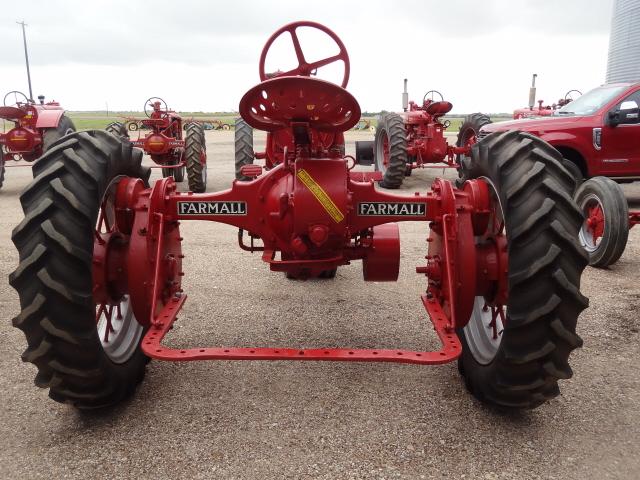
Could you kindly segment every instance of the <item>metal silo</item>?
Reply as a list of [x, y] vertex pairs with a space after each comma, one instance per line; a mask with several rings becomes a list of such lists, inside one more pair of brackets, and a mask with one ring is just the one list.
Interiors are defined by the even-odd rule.
[[611, 30], [607, 69], [606, 82], [611, 83], [631, 81], [640, 81], [640, 0], [614, 0], [613, 15]]

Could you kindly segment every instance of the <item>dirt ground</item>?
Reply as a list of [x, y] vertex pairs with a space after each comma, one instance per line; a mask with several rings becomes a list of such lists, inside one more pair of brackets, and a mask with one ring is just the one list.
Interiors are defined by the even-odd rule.
[[[585, 346], [570, 357], [575, 377], [561, 383], [562, 396], [535, 410], [516, 414], [499, 413], [483, 406], [466, 392], [454, 364], [433, 367], [389, 364], [298, 362], [204, 362], [181, 364], [153, 361], [148, 365], [146, 378], [131, 400], [104, 414], [84, 414], [48, 399], [46, 392], [32, 385], [36, 368], [19, 360], [26, 343], [22, 333], [10, 325], [18, 310], [18, 294], [8, 285], [7, 276], [17, 265], [17, 254], [10, 240], [11, 230], [22, 218], [18, 197], [32, 176], [29, 168], [10, 168], [0, 195], [0, 243], [5, 246], [0, 262], [0, 404], [0, 478], [14, 479], [103, 478], [116, 479], [176, 478], [193, 479], [317, 478], [336, 479], [360, 478], [573, 479], [637, 479], [640, 471], [640, 346], [638, 304], [640, 300], [640, 228], [632, 230], [626, 252], [618, 263], [608, 270], [586, 269], [581, 287], [592, 303], [579, 320], [578, 330]], [[237, 249], [235, 229], [217, 224], [183, 222], [187, 301], [179, 323], [171, 333], [169, 343], [175, 346], [326, 346], [434, 348], [437, 342], [418, 296], [426, 284], [414, 269], [426, 253], [424, 224], [402, 224], [402, 269], [398, 283], [363, 283], [360, 262], [339, 269], [335, 280], [294, 282], [268, 270], [259, 257]], [[233, 177], [233, 131], [207, 133], [209, 160], [209, 191], [227, 188]], [[416, 171], [406, 182], [402, 191], [427, 190], [434, 175], [442, 175], [442, 170]], [[353, 141], [371, 136], [364, 133], [348, 133], [347, 153], [353, 153]], [[640, 189], [632, 187], [626, 191], [638, 202]]]

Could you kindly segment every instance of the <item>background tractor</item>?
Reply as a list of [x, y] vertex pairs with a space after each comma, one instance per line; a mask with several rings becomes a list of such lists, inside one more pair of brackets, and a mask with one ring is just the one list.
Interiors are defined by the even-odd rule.
[[450, 124], [449, 120], [441, 121], [442, 117], [452, 109], [452, 104], [444, 99], [440, 92], [433, 90], [426, 93], [420, 105], [408, 100], [407, 79], [404, 79], [403, 113], [383, 113], [379, 119], [374, 141], [356, 142], [356, 160], [359, 164], [366, 165], [374, 164], [376, 170], [382, 173], [381, 186], [388, 188], [399, 188], [405, 178], [414, 168], [425, 168], [435, 164], [444, 163], [446, 167], [455, 167], [455, 156], [463, 151], [459, 148], [449, 145], [444, 134]]
[[186, 167], [189, 189], [195, 192], [205, 192], [207, 180], [206, 153], [206, 143], [202, 123], [188, 122], [184, 125], [185, 134], [183, 139], [183, 122], [181, 116], [174, 111], [169, 109], [165, 101], [158, 97], [150, 97], [144, 104], [144, 111], [147, 118], [141, 119], [128, 119], [125, 123], [113, 122], [106, 127], [107, 132], [129, 139], [129, 131], [150, 130], [144, 137], [139, 134], [137, 139], [131, 141], [132, 145], [140, 148], [151, 157], [158, 167], [162, 169], [163, 177], [172, 177], [178, 182], [183, 182]]
[[0, 109], [0, 118], [13, 123], [13, 127], [4, 133], [0, 132], [0, 189], [4, 181], [6, 162], [11, 161], [18, 161], [23, 159], [29, 162], [36, 160], [56, 141], [62, 137], [75, 131], [75, 127], [58, 102], [53, 101], [45, 103], [44, 96], [38, 96], [38, 104], [27, 97], [24, 93], [17, 91], [10, 91], [3, 97], [3, 105]]
[[[471, 149], [474, 175], [459, 190], [445, 179], [436, 179], [429, 190], [406, 195], [381, 190], [351, 170], [353, 162], [317, 139], [321, 134], [338, 137], [358, 122], [361, 110], [357, 100], [341, 86], [310, 77], [314, 64], [308, 64], [295, 29], [312, 22], [297, 22], [282, 28], [294, 42], [299, 67], [253, 86], [240, 100], [239, 113], [249, 126], [272, 134], [286, 130], [293, 145], [267, 173], [259, 165], [245, 164], [240, 171], [249, 181], [234, 181], [229, 189], [212, 193], [179, 192], [172, 176], [158, 180], [150, 187], [141, 152], [121, 138], [98, 130], [70, 135], [34, 165], [34, 178], [20, 198], [26, 215], [11, 235], [21, 259], [9, 282], [19, 293], [21, 309], [13, 324], [25, 333], [28, 345], [22, 359], [37, 365], [36, 385], [48, 389], [52, 399], [87, 409], [113, 405], [132, 393], [143, 377], [148, 358], [169, 361], [222, 360], [297, 360], [387, 362], [432, 365], [459, 360], [459, 369], [469, 390], [482, 402], [512, 408], [534, 408], [559, 394], [558, 380], [572, 376], [567, 358], [582, 341], [575, 332], [577, 316], [588, 305], [578, 288], [587, 257], [576, 239], [582, 218], [571, 198], [575, 180], [561, 167], [559, 153], [541, 139], [515, 131], [491, 135]], [[247, 347], [170, 348], [162, 343], [188, 297], [182, 288], [183, 264], [181, 225], [190, 221], [217, 222], [237, 227], [240, 247], [258, 253], [271, 271], [284, 273], [290, 279], [332, 278], [334, 270], [361, 260], [363, 280], [379, 282], [398, 280], [401, 251], [398, 222], [421, 222], [427, 237], [426, 262], [415, 269], [423, 292], [420, 299], [442, 344], [435, 352], [394, 349]], [[339, 54], [348, 73], [349, 61], [345, 51]], [[315, 63], [324, 65], [337, 57], [330, 56]], [[322, 288], [322, 282], [310, 282], [307, 288]], [[288, 289], [285, 278], [278, 288]], [[252, 243], [243, 242], [247, 232]]]
[[535, 83], [537, 74], [533, 74], [531, 87], [529, 93], [529, 107], [514, 110], [513, 115], [513, 119], [521, 119], [533, 117], [550, 116], [557, 110], [563, 107], [582, 95], [581, 91], [574, 89], [568, 91], [563, 98], [560, 99], [551, 105], [543, 105], [545, 100], [538, 100], [536, 103], [536, 88]]

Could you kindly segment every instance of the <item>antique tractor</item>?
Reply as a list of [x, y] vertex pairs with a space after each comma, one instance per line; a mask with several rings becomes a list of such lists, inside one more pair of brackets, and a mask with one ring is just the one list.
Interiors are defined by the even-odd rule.
[[574, 95], [582, 96], [582, 94], [579, 90], [573, 89], [568, 91], [563, 98], [559, 99], [558, 102], [551, 105], [543, 105], [545, 100], [537, 100], [538, 105], [536, 107], [536, 88], [535, 83], [537, 74], [533, 74], [531, 87], [529, 93], [529, 106], [526, 108], [515, 109], [513, 113], [513, 119], [519, 119], [543, 116], [549, 116], [553, 115], [555, 111], [574, 100]]
[[[541, 139], [516, 132], [491, 135], [472, 148], [473, 177], [457, 190], [448, 180], [436, 179], [430, 190], [406, 196], [378, 190], [374, 181], [363, 181], [350, 170], [352, 163], [336, 149], [312, 140], [322, 134], [338, 137], [358, 122], [361, 107], [347, 89], [313, 77], [297, 40], [294, 23], [285, 27], [295, 42], [299, 68], [257, 84], [242, 97], [238, 108], [246, 124], [273, 134], [287, 130], [293, 148], [286, 146], [280, 162], [264, 173], [259, 165], [245, 165], [240, 170], [250, 181], [234, 181], [228, 190], [205, 194], [179, 193], [171, 176], [148, 185], [149, 170], [141, 166], [142, 153], [120, 138], [103, 131], [80, 132], [64, 138], [34, 166], [34, 179], [21, 196], [25, 217], [12, 234], [21, 261], [9, 280], [20, 296], [21, 312], [12, 322], [25, 333], [28, 345], [22, 359], [37, 365], [36, 385], [49, 389], [50, 398], [86, 409], [109, 406], [130, 395], [143, 377], [148, 358], [173, 361], [216, 360], [305, 360], [441, 364], [457, 360], [468, 389], [483, 402], [514, 408], [534, 408], [559, 394], [558, 381], [573, 375], [567, 358], [583, 342], [575, 332], [577, 318], [588, 302], [578, 289], [587, 258], [576, 237], [583, 218], [571, 198], [574, 182], [559, 164], [559, 154]], [[435, 352], [397, 349], [204, 347], [173, 349], [162, 344], [187, 298], [181, 284], [183, 275], [181, 223], [195, 220], [219, 222], [237, 227], [242, 249], [259, 252], [270, 269], [298, 279], [333, 276], [327, 273], [360, 259], [364, 281], [397, 281], [400, 262], [399, 221], [422, 222], [427, 238], [426, 263], [415, 268], [424, 289], [421, 300], [443, 346]], [[309, 288], [322, 288], [318, 282], [309, 283]]]
[[[408, 100], [407, 79], [404, 79], [403, 113], [390, 113], [382, 114], [379, 119], [374, 141], [356, 142], [356, 162], [363, 165], [374, 164], [376, 170], [382, 173], [381, 187], [396, 189], [401, 186], [405, 176], [409, 176], [414, 168], [425, 168], [444, 163], [446, 167], [455, 167], [455, 156], [463, 152], [464, 148], [449, 145], [444, 134], [450, 124], [449, 120], [441, 121], [442, 117], [452, 109], [452, 104], [444, 100], [441, 93], [433, 90], [426, 93], [421, 105]], [[439, 95], [439, 100], [434, 99]]]
[[[337, 62], [343, 62], [344, 68], [341, 84], [343, 89], [347, 86], [350, 72], [348, 54], [346, 48], [341, 40], [334, 32], [322, 25], [314, 22], [300, 21], [283, 27], [275, 32], [267, 41], [261, 53], [259, 64], [259, 75], [261, 81], [280, 76], [301, 75], [311, 76], [317, 74], [317, 70], [327, 65]], [[255, 159], [265, 160], [265, 169], [269, 170], [283, 162], [286, 151], [291, 152], [295, 145], [290, 129], [286, 128], [267, 132], [266, 145], [265, 151], [255, 152], [253, 146], [253, 128], [242, 118], [235, 120], [235, 165], [236, 179], [246, 181], [252, 178], [242, 173], [242, 168], [246, 165], [252, 165]], [[329, 36], [335, 43], [338, 48], [337, 54], [315, 62], [308, 63], [303, 55], [297, 33], [297, 28], [311, 28], [319, 30]], [[299, 66], [294, 69], [285, 71], [266, 72], [267, 55], [274, 42], [282, 35], [289, 35], [293, 44]], [[319, 131], [313, 130], [311, 140], [314, 147], [323, 150], [332, 150], [343, 156], [345, 152], [343, 131]]]
[[75, 131], [75, 127], [58, 102], [53, 101], [45, 103], [43, 95], [38, 97], [39, 103], [34, 102], [23, 93], [18, 91], [11, 91], [4, 96], [3, 105], [0, 109], [0, 118], [14, 123], [14, 127], [4, 133], [0, 132], [0, 189], [3, 184], [5, 172], [6, 162], [24, 160], [31, 162], [39, 158], [56, 141], [66, 135]]
[[630, 210], [624, 193], [620, 185], [610, 178], [602, 176], [596, 176], [587, 180], [579, 186], [574, 195], [575, 200], [584, 215], [584, 221], [579, 233], [579, 241], [589, 256], [589, 264], [594, 267], [603, 268], [614, 264], [624, 252], [628, 239], [629, 229], [640, 223], [640, 211]]
[[132, 124], [137, 126], [133, 130], [146, 129], [151, 130], [144, 137], [139, 134], [137, 139], [131, 141], [131, 145], [143, 149], [162, 170], [163, 178], [173, 177], [176, 182], [183, 182], [186, 167], [189, 189], [194, 192], [205, 192], [207, 183], [206, 146], [203, 124], [193, 121], [185, 123], [184, 127], [185, 133], [183, 139], [183, 122], [181, 116], [174, 111], [169, 109], [165, 101], [158, 97], [150, 97], [144, 104], [144, 112], [147, 117], [135, 122], [130, 120], [126, 123], [114, 122], [106, 127], [106, 131], [128, 139]]

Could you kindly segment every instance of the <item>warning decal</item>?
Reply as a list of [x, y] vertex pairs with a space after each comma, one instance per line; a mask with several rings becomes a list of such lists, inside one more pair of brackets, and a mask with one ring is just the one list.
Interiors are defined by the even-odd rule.
[[312, 178], [310, 174], [303, 169], [300, 169], [297, 173], [298, 179], [308, 188], [323, 207], [335, 222], [339, 223], [344, 219], [344, 215], [318, 183]]

